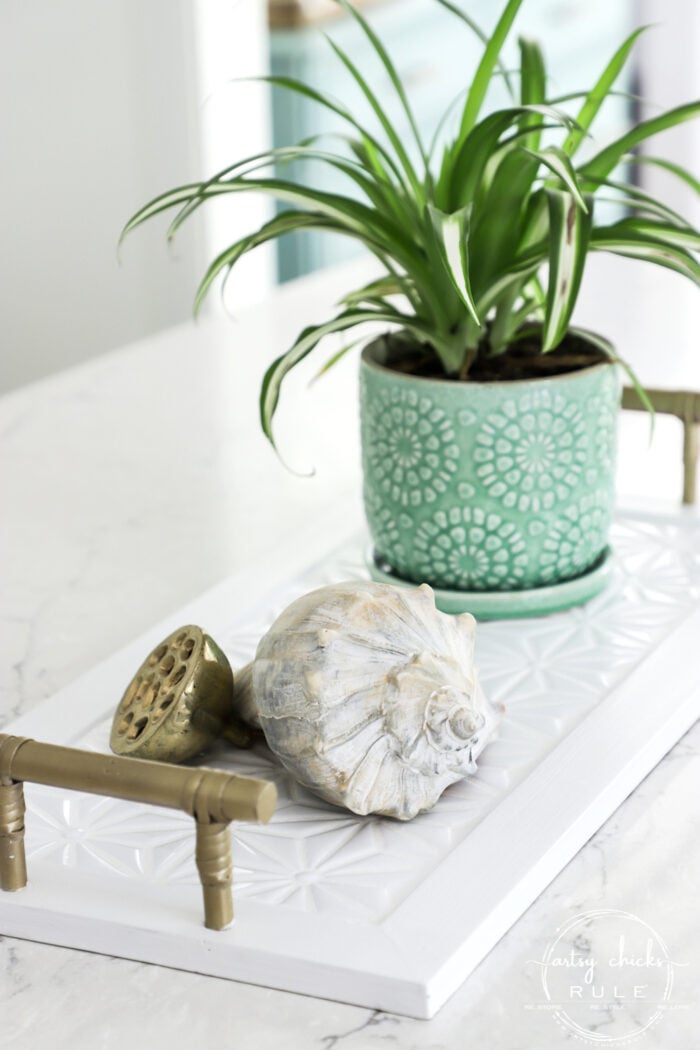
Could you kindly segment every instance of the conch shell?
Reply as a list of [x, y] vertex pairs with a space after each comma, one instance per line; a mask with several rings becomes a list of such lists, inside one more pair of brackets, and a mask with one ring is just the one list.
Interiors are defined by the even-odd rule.
[[405, 821], [433, 807], [447, 786], [476, 770], [475, 761], [496, 726], [497, 716], [478, 685], [473, 659], [476, 622], [469, 613], [453, 617], [437, 611], [432, 590], [427, 584], [411, 590], [373, 582], [349, 582], [322, 587], [293, 602], [278, 618], [259, 644], [254, 662], [234, 679], [234, 701], [238, 715], [257, 721], [271, 749], [297, 780], [331, 803], [339, 804], [358, 814], [378, 813]]

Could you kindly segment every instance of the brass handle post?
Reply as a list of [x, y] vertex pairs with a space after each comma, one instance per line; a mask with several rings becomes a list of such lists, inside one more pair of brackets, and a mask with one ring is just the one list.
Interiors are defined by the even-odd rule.
[[196, 862], [203, 889], [205, 917], [205, 927], [216, 930], [224, 928], [230, 924], [233, 918], [232, 895], [232, 874], [233, 870], [230, 839], [228, 825], [223, 823], [205, 823], [196, 821]]
[[23, 887], [27, 882], [24, 842], [24, 819], [25, 807], [22, 783], [0, 783], [0, 889], [14, 891]]
[[232, 921], [232, 868], [228, 824], [234, 820], [267, 823], [275, 810], [277, 788], [270, 782], [198, 767], [184, 767], [158, 762], [83, 751], [0, 734], [0, 887], [9, 891], [26, 885], [26, 865], [24, 857], [24, 807], [22, 783], [30, 782], [182, 810], [195, 818], [197, 835], [196, 858], [204, 893], [206, 926], [220, 930]]
[[[654, 408], [655, 412], [672, 415], [679, 419], [683, 426], [683, 464], [684, 470], [683, 493], [683, 504], [694, 505], [697, 497], [697, 471], [700, 448], [698, 428], [700, 424], [700, 393], [687, 391], [673, 391], [647, 388], [646, 393]], [[627, 387], [623, 390], [622, 409], [635, 411], [646, 410], [634, 388]]]

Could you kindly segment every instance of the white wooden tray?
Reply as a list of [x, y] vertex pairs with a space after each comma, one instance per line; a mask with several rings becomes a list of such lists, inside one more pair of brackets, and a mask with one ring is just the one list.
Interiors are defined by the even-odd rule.
[[[407, 824], [354, 816], [321, 802], [295, 784], [262, 745], [249, 753], [220, 749], [206, 756], [207, 764], [274, 779], [280, 792], [278, 812], [269, 826], [233, 825], [235, 925], [224, 933], [204, 930], [189, 817], [120, 801], [26, 785], [29, 886], [16, 894], [0, 893], [1, 933], [111, 954], [422, 1017], [432, 1016], [517, 918], [700, 714], [700, 523], [692, 511], [675, 516], [621, 515], [612, 535], [617, 561], [612, 586], [585, 607], [541, 619], [480, 624], [476, 651], [485, 690], [507, 709], [498, 738], [483, 752], [477, 775], [448, 789], [434, 811]], [[235, 668], [252, 657], [257, 640], [277, 613], [298, 594], [329, 581], [366, 576], [361, 557], [366, 538], [359, 535], [318, 564], [282, 581], [273, 566], [231, 578], [145, 635], [6, 730], [46, 741], [106, 751], [113, 708], [144, 654], [179, 623], [198, 622], [223, 644]]]

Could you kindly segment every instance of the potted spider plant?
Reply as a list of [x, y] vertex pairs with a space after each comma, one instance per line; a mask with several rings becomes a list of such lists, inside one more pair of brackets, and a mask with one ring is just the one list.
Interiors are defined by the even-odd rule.
[[[620, 395], [619, 359], [604, 337], [570, 327], [588, 253], [611, 252], [665, 266], [700, 284], [699, 233], [679, 214], [635, 185], [628, 175], [636, 147], [649, 137], [699, 115], [700, 101], [683, 105], [638, 124], [580, 163], [578, 156], [642, 29], [635, 30], [620, 46], [592, 86], [566, 98], [550, 98], [542, 50], [535, 41], [519, 39], [519, 70], [509, 74], [500, 56], [522, 0], [508, 0], [490, 37], [482, 33], [466, 12], [450, 0], [436, 0], [485, 45], [479, 65], [427, 148], [421, 137], [404, 87], [385, 47], [363, 15], [346, 0], [336, 0], [358, 24], [383, 67], [412, 131], [410, 145], [397, 132], [367, 76], [333, 40], [328, 42], [369, 103], [377, 127], [367, 128], [348, 108], [308, 84], [286, 77], [261, 78], [331, 110], [347, 126], [342, 147], [332, 152], [316, 141], [268, 151], [239, 161], [207, 181], [179, 187], [154, 199], [131, 218], [121, 236], [162, 211], [177, 209], [169, 237], [206, 201], [227, 193], [262, 192], [288, 208], [225, 250], [211, 263], [195, 296], [196, 311], [214, 282], [254, 247], [293, 231], [311, 229], [343, 234], [362, 242], [381, 264], [381, 277], [347, 294], [335, 316], [310, 324], [266, 372], [260, 396], [261, 427], [274, 445], [272, 425], [284, 377], [330, 334], [373, 326], [361, 360], [361, 415], [365, 508], [374, 543], [373, 570], [378, 577], [433, 584], [444, 608], [510, 615], [563, 607], [589, 597], [602, 586], [607, 571], [606, 546], [613, 505], [616, 421]], [[347, 195], [295, 180], [270, 166], [289, 160], [318, 162], [347, 179]], [[487, 90], [494, 76], [503, 77], [512, 99], [506, 108], [481, 115]], [[595, 200], [613, 195], [626, 216], [607, 223], [596, 218]], [[662, 165], [698, 191], [697, 179], [669, 161], [644, 159]]]

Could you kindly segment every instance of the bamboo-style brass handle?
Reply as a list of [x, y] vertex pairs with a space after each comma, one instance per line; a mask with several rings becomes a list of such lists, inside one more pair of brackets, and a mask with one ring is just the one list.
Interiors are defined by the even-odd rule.
[[225, 928], [233, 919], [232, 886], [232, 866], [229, 825], [232, 820], [267, 823], [275, 810], [277, 788], [270, 782], [197, 767], [185, 767], [159, 762], [120, 757], [41, 743], [25, 738], [0, 734], [0, 889], [12, 891], [22, 888], [27, 881], [24, 841], [24, 812], [23, 783], [30, 782], [182, 810], [194, 817], [196, 824], [196, 861], [203, 889], [205, 926], [217, 930]]
[[[697, 496], [697, 471], [700, 448], [699, 438], [700, 414], [700, 392], [676, 391], [646, 388], [646, 393], [657, 413], [675, 415], [683, 424], [683, 460], [684, 470], [683, 503], [687, 505], [695, 504]], [[634, 388], [626, 387], [623, 392], [622, 408], [628, 410], [646, 410]]]

